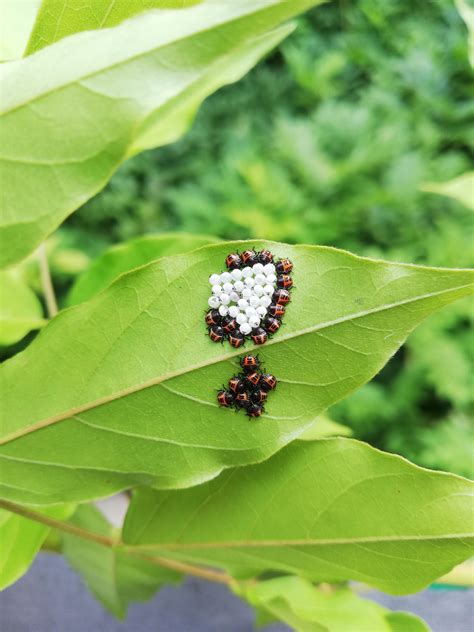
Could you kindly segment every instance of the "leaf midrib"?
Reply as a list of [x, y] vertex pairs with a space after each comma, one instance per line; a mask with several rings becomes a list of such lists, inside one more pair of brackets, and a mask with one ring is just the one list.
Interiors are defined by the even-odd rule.
[[[73, 408], [53, 416], [44, 419], [8, 434], [0, 439], [0, 446], [9, 442], [58, 422], [122, 398], [174, 378], [230, 359], [241, 354], [243, 350], [239, 349], [219, 357], [210, 359], [163, 375], [129, 387], [95, 400]], [[472, 286], [470, 283], [421, 295], [404, 300], [346, 315], [329, 321], [281, 335], [268, 341], [265, 346], [277, 344], [302, 336], [306, 335], [346, 322], [416, 302], [422, 300], [458, 291]]]

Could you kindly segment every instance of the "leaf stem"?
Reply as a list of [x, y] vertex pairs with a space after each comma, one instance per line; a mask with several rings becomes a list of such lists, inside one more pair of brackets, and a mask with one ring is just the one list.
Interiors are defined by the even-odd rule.
[[43, 242], [38, 249], [38, 256], [41, 280], [46, 305], [49, 318], [53, 318], [58, 312], [57, 302], [50, 272], [45, 244]]
[[[119, 543], [115, 540], [104, 535], [89, 531], [66, 522], [52, 518], [41, 513], [9, 501], [0, 499], [0, 507], [6, 510], [17, 514], [29, 520], [39, 522], [50, 527], [110, 548], [116, 547]], [[237, 583], [231, 576], [226, 573], [169, 559], [156, 556], [150, 556], [139, 552], [135, 552], [132, 547], [120, 547], [128, 554], [143, 559], [160, 566], [174, 570], [180, 573], [191, 575], [202, 578], [212, 582], [225, 584], [229, 586]]]

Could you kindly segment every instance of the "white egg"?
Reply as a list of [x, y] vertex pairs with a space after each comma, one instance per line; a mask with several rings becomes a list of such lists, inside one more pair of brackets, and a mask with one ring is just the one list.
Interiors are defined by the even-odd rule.
[[220, 315], [224, 317], [225, 316], [227, 315], [229, 310], [228, 309], [225, 305], [220, 305], [218, 310]]
[[250, 297], [249, 302], [250, 306], [255, 308], [259, 306], [260, 305], [260, 301], [258, 297], [254, 295]]
[[261, 318], [265, 317], [267, 313], [267, 309], [263, 306], [261, 305], [256, 308], [256, 314]]
[[238, 307], [242, 310], [245, 310], [249, 305], [248, 301], [245, 299], [239, 299], [238, 303]]
[[243, 323], [247, 323], [248, 319], [246, 315], [244, 313], [240, 313], [236, 316], [236, 320], [239, 325], [242, 325]]
[[237, 281], [241, 280], [242, 276], [242, 271], [239, 269], [235, 269], [230, 273], [232, 277], [233, 281]]
[[260, 298], [260, 305], [266, 308], [270, 306], [271, 302], [271, 300], [270, 296], [266, 295], [265, 295]]
[[253, 277], [247, 277], [245, 280], [245, 285], [250, 288], [251, 288], [255, 285], [255, 281]]
[[268, 274], [266, 278], [266, 282], [269, 284], [275, 284], [275, 283], [277, 279], [275, 274]]
[[251, 333], [252, 328], [249, 323], [245, 322], [241, 324], [239, 328], [241, 333], [244, 335], [247, 335]]
[[241, 281], [236, 281], [234, 284], [234, 290], [239, 293], [245, 288], [244, 283]]
[[226, 293], [222, 293], [219, 297], [220, 303], [223, 305], [228, 305], [230, 302], [230, 296]]
[[230, 306], [228, 314], [234, 318], [235, 318], [239, 315], [240, 311], [238, 307], [236, 306]]
[[256, 315], [256, 311], [254, 307], [250, 306], [245, 309], [245, 313], [249, 318]]
[[260, 263], [255, 263], [252, 268], [255, 275], [262, 273], [264, 269], [264, 266]]
[[218, 297], [214, 295], [208, 299], [208, 305], [212, 308], [216, 309], [220, 305], [220, 301]]
[[222, 287], [219, 285], [215, 285], [213, 286], [212, 287], [212, 292], [213, 294], [218, 296], [219, 295], [222, 293]]
[[223, 291], [228, 294], [233, 291], [234, 288], [232, 283], [225, 283], [223, 286]]
[[249, 299], [253, 296], [253, 292], [251, 288], [245, 287], [242, 291], [242, 297], [246, 299]]
[[242, 276], [244, 279], [252, 276], [253, 275], [253, 271], [251, 267], [247, 266], [242, 269]]
[[268, 263], [270, 264], [266, 264], [263, 269], [264, 274], [267, 275], [274, 274], [275, 270], [275, 265], [272, 263]]
[[264, 274], [259, 274], [255, 276], [255, 283], [263, 286], [267, 282], [266, 278]]
[[212, 286], [216, 285], [220, 283], [220, 275], [216, 274], [212, 274], [209, 278], [209, 282]]
[[260, 318], [256, 315], [254, 315], [249, 318], [248, 322], [252, 329], [259, 327], [260, 323]]
[[268, 284], [264, 286], [264, 293], [268, 295], [272, 295], [273, 294], [275, 290], [274, 286]]
[[240, 296], [237, 292], [233, 291], [229, 294], [231, 302], [237, 303], [240, 298]]
[[232, 281], [232, 277], [230, 273], [229, 272], [225, 272], [220, 275], [220, 279], [221, 283], [231, 283]]
[[262, 286], [257, 284], [252, 288], [253, 290], [254, 295], [258, 297], [262, 296], [264, 293], [263, 287]]

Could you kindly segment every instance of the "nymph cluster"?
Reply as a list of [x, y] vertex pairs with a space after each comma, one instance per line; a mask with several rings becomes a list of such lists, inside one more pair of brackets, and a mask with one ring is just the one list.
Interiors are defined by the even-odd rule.
[[234, 376], [228, 381], [228, 387], [218, 391], [217, 400], [220, 406], [245, 410], [248, 417], [254, 418], [259, 417], [264, 413], [264, 403], [267, 399], [269, 393], [276, 388], [277, 380], [273, 375], [266, 373], [260, 371], [260, 362], [257, 356], [248, 355], [240, 359], [240, 365], [244, 371]]
[[281, 325], [281, 320], [285, 313], [286, 305], [290, 300], [289, 290], [293, 285], [293, 280], [289, 274], [294, 266], [288, 258], [275, 261], [272, 253], [266, 249], [261, 251], [247, 250], [240, 254], [231, 252], [226, 259], [227, 271], [217, 274], [212, 274], [209, 279], [212, 289], [208, 304], [211, 309], [207, 313], [205, 319], [210, 339], [215, 342], [222, 342], [227, 338], [232, 346], [237, 348], [243, 345], [246, 339], [250, 339], [256, 344], [264, 344], [270, 336], [276, 333]]

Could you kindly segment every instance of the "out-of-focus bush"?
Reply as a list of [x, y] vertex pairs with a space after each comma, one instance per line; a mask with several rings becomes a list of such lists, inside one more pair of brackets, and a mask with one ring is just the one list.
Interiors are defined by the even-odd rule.
[[[458, 202], [419, 190], [423, 182], [446, 181], [468, 170], [474, 130], [471, 123], [474, 107], [469, 94], [470, 79], [466, 29], [451, 0], [421, 3], [360, 0], [356, 3], [335, 2], [319, 7], [302, 20], [296, 33], [271, 57], [240, 82], [221, 91], [203, 106], [191, 132], [177, 144], [138, 156], [124, 165], [104, 191], [71, 218], [62, 230], [70, 243], [96, 255], [105, 245], [149, 232], [177, 230], [210, 234], [229, 239], [259, 237], [295, 242], [329, 244], [372, 256], [444, 266], [473, 265], [472, 214]], [[334, 418], [352, 427], [358, 436], [388, 450], [399, 452], [422, 464], [472, 475], [472, 461], [468, 448], [472, 394], [468, 367], [472, 310], [467, 302], [451, 308], [420, 329], [376, 380], [330, 412]]]

